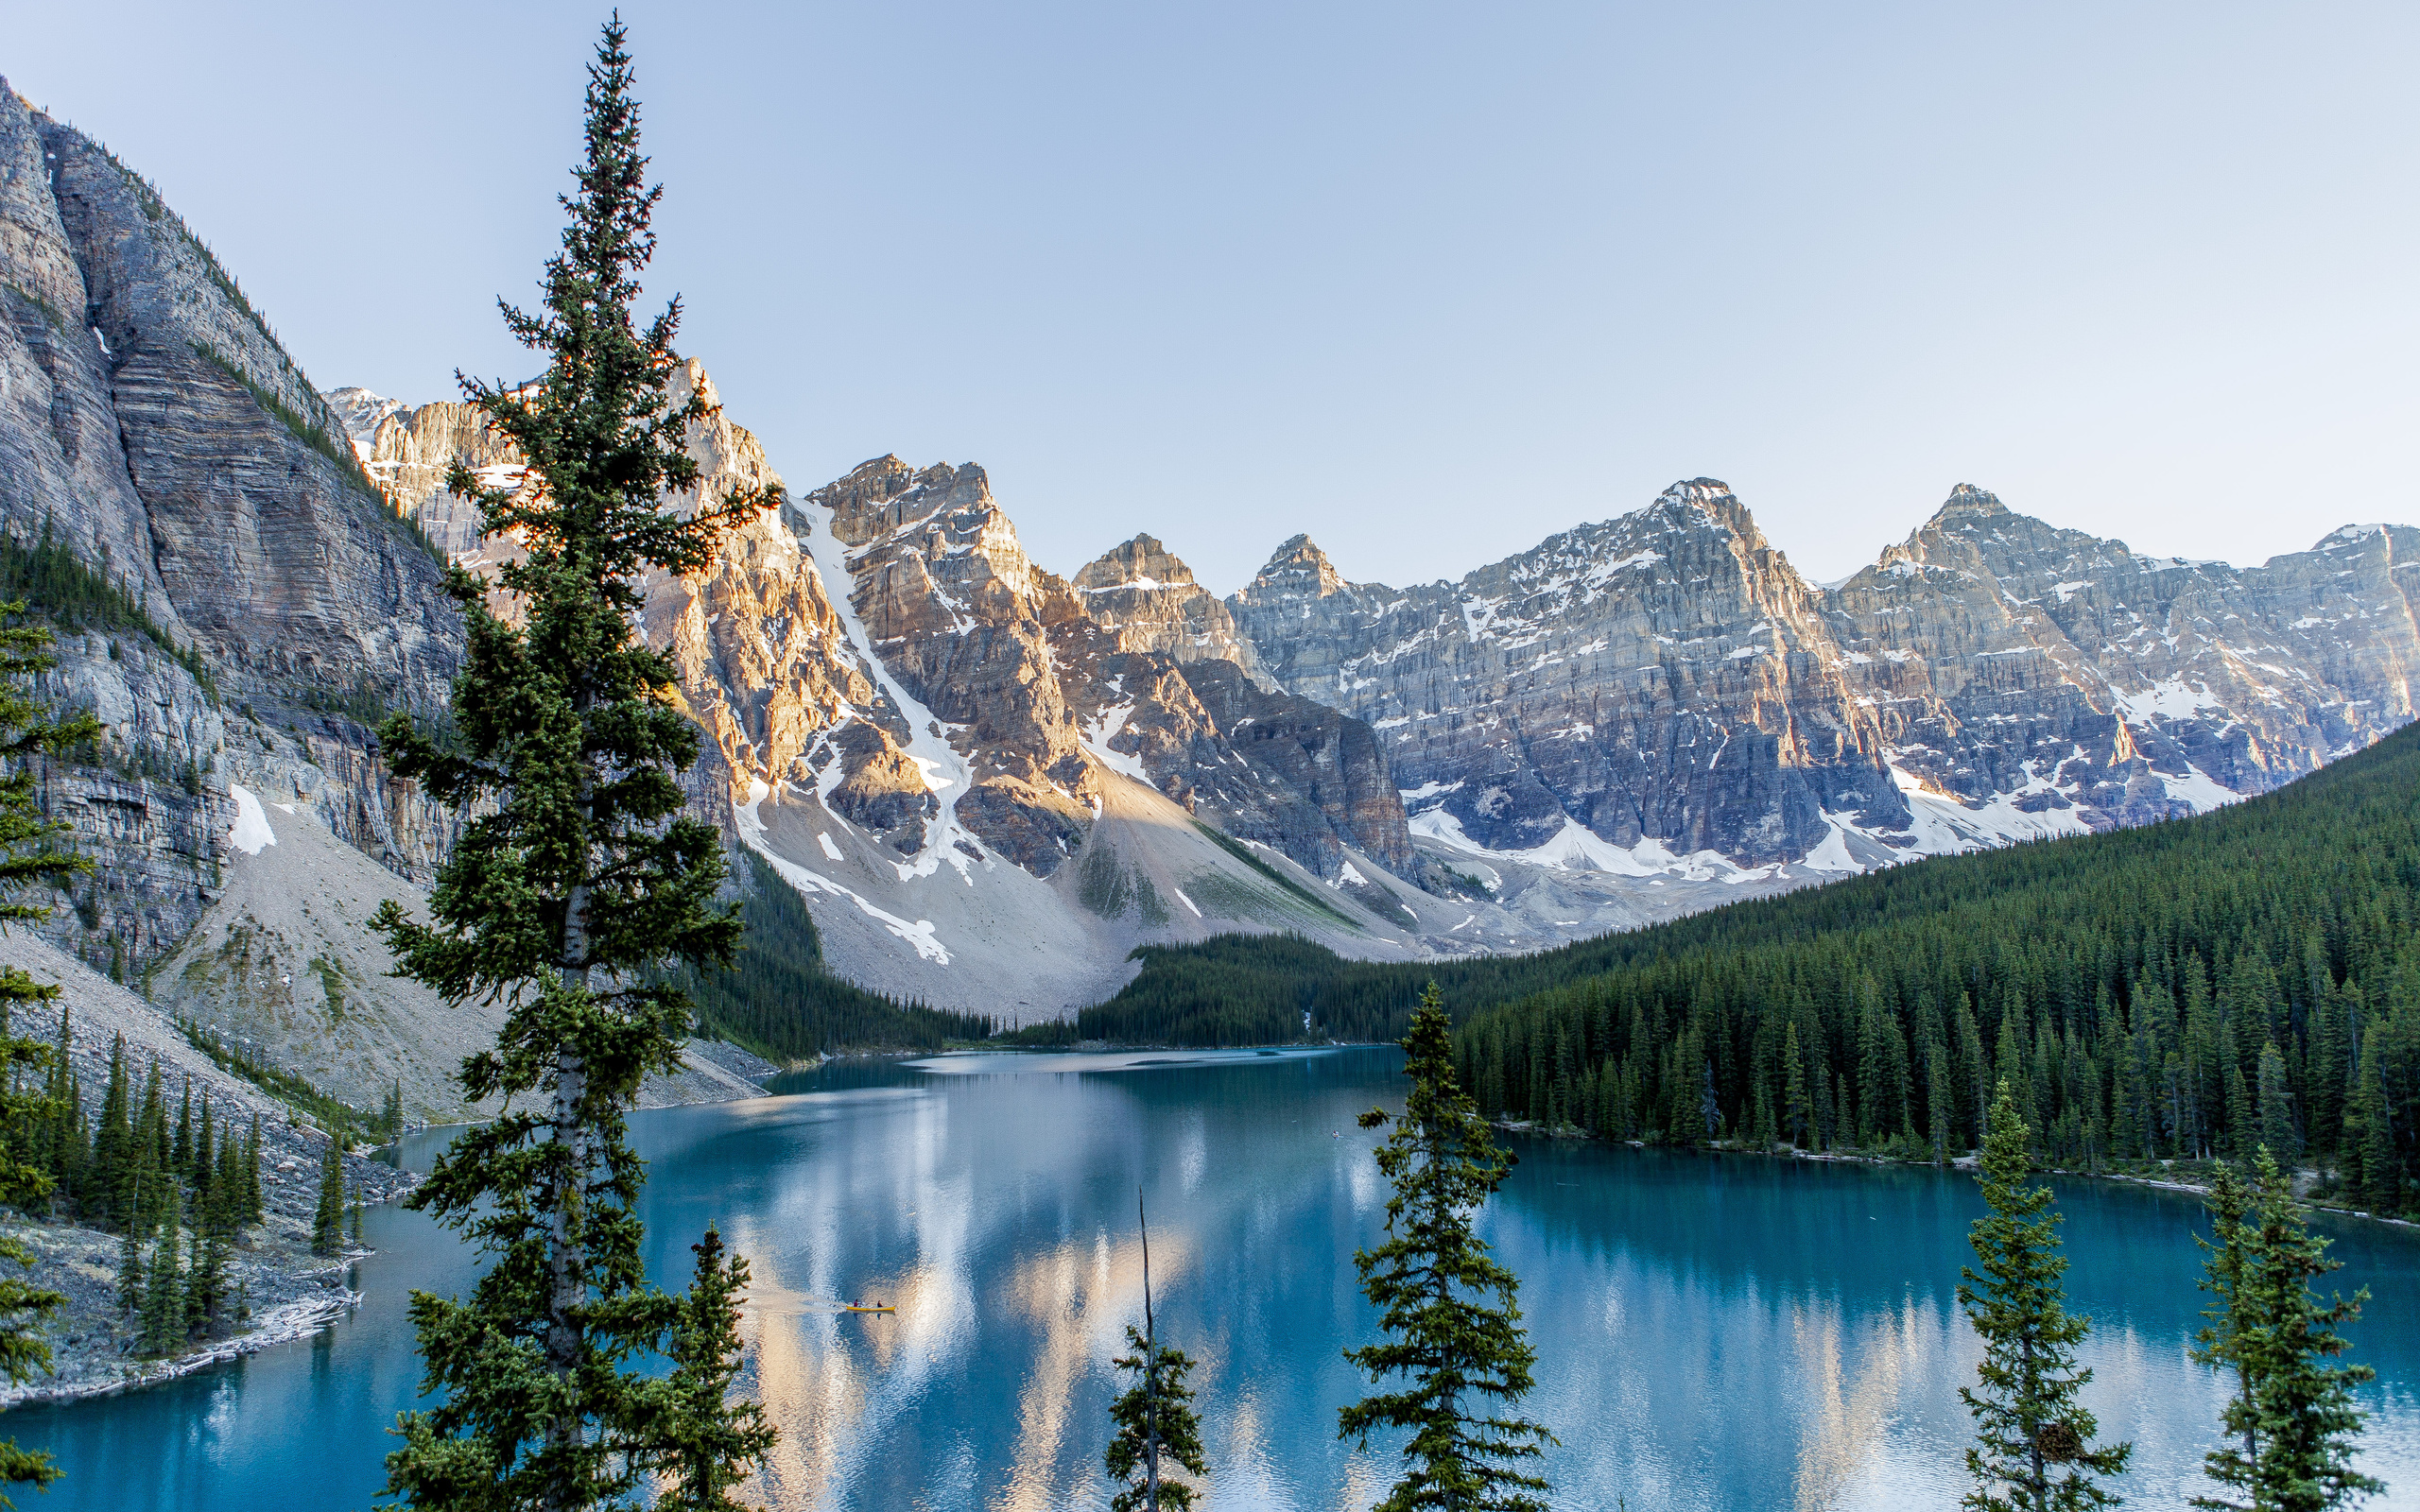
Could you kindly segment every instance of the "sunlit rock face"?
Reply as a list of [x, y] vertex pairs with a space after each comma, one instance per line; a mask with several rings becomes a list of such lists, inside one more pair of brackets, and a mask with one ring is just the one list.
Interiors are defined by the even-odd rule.
[[1228, 834], [1267, 843], [1320, 875], [1335, 876], [1350, 845], [1397, 869], [1412, 863], [1399, 799], [1367, 730], [1331, 710], [1258, 686], [1226, 651], [1248, 658], [1224, 610], [1158, 541], [1139, 536], [1064, 580], [1030, 561], [979, 467], [920, 468], [885, 456], [810, 494], [804, 504], [844, 550], [852, 605], [873, 652], [975, 762], [959, 811], [974, 833], [1035, 875], [1047, 876], [1082, 842], [1105, 771], [1144, 781]]
[[[703, 366], [690, 360], [674, 378], [672, 402], [702, 398], [708, 413], [688, 431], [699, 484], [666, 505], [683, 512], [751, 494], [766, 501], [727, 530], [703, 572], [647, 579], [646, 634], [675, 660], [684, 705], [712, 738], [698, 782], [704, 809], [789, 783], [914, 869], [942, 850], [996, 857], [1046, 880], [1084, 849], [1108, 780], [1140, 780], [1221, 833], [1268, 845], [1320, 877], [1338, 876], [1353, 850], [1404, 875], [1416, 867], [1393, 780], [1367, 727], [1333, 709], [1255, 681], [1227, 610], [1155, 541], [1140, 536], [1084, 568], [1071, 583], [1031, 562], [980, 468], [873, 459], [826, 486], [777, 504], [780, 482], [752, 434], [730, 420]], [[392, 480], [405, 509], [473, 568], [492, 567], [519, 549], [510, 540], [481, 540], [442, 484], [458, 463], [492, 485], [532, 487], [516, 454], [461, 404], [405, 405], [351, 388], [334, 396], [372, 470]]]
[[403, 512], [415, 521], [431, 541], [447, 555], [473, 551], [479, 543], [483, 526], [475, 505], [447, 490], [448, 473], [457, 461], [471, 469], [482, 487], [495, 487], [519, 481], [526, 471], [510, 442], [494, 432], [475, 405], [442, 401], [411, 407], [354, 387], [327, 394], [364, 469]]
[[1829, 593], [1806, 584], [1721, 483], [1698, 478], [1675, 485], [1642, 511], [1573, 530], [1461, 579], [1403, 590], [1348, 581], [1306, 537], [1288, 541], [1228, 606], [1270, 675], [1288, 689], [1364, 717], [1378, 732], [1421, 833], [1467, 851], [1648, 870], [1697, 852], [1745, 868], [1797, 862], [1823, 871], [2188, 814], [2274, 786], [2408, 721], [2419, 642], [2402, 572], [2420, 538], [2406, 527], [2350, 527], [2257, 569], [2155, 558], [2011, 512], [1991, 493], [1962, 484], [1928, 524]]
[[1094, 622], [1115, 632], [1120, 649], [1161, 653], [1180, 662], [1220, 661], [1235, 663], [1249, 677], [1273, 690], [1274, 684], [1261, 673], [1253, 647], [1238, 632], [1226, 605], [1196, 582], [1189, 568], [1150, 535], [1140, 534], [1087, 564], [1070, 580]]
[[1722, 484], [1702, 479], [1675, 486], [1644, 511], [1571, 531], [1461, 580], [1404, 590], [1348, 582], [1307, 539], [1288, 541], [1229, 606], [1272, 675], [1290, 690], [1332, 703], [1373, 723], [1404, 788], [1437, 833], [1490, 850], [1527, 851], [1551, 844], [1572, 824], [1621, 849], [1651, 838], [1681, 853], [1710, 850], [1748, 864], [1801, 857], [1827, 837], [1827, 811], [1887, 828], [1907, 813], [1885, 765], [1881, 724], [1852, 693], [1815, 592], [1790, 570]]

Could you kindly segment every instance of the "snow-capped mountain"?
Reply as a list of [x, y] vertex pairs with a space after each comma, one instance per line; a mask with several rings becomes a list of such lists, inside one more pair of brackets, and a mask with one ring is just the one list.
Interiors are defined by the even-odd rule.
[[[1408, 957], [1480, 949], [1471, 908], [1424, 890], [1392, 776], [1367, 726], [1322, 704], [1258, 685], [1234, 662], [1199, 655], [1233, 628], [1179, 561], [1153, 543], [1132, 542], [1083, 570], [1080, 589], [1030, 561], [979, 467], [910, 465], [885, 456], [735, 531], [706, 574], [654, 583], [646, 613], [649, 637], [674, 653], [690, 710], [714, 737], [715, 759], [700, 770], [701, 797], [724, 807], [733, 831], [813, 901], [829, 959], [854, 978], [935, 1003], [1034, 1018], [1106, 994], [1130, 973], [1132, 946], [1241, 929], [1300, 932], [1355, 954]], [[692, 437], [708, 490], [772, 480], [747, 433], [717, 419], [718, 435]], [[1552, 938], [1483, 903], [1495, 938], [1537, 945]], [[713, 400], [711, 383], [693, 363], [687, 380]]]
[[[1063, 578], [1030, 559], [983, 469], [883, 456], [731, 531], [708, 569], [647, 584], [646, 633], [679, 667], [681, 699], [705, 733], [694, 803], [808, 898], [837, 969], [886, 990], [1029, 1020], [1101, 997], [1131, 974], [1133, 946], [1236, 930], [1294, 932], [1360, 957], [1408, 958], [1539, 947], [1914, 857], [2184, 815], [2276, 785], [2411, 719], [2420, 637], [2405, 581], [2420, 531], [2354, 526], [2255, 569], [2153, 558], [2014, 513], [1971, 487], [1872, 566], [1828, 590], [1805, 582], [1724, 485], [1702, 478], [1459, 579], [1400, 590], [1348, 580], [1305, 537], [1287, 541], [1245, 591], [1219, 601], [1154, 537], [1138, 533]], [[521, 458], [467, 406], [313, 387], [234, 283], [137, 175], [0, 86], [0, 524], [22, 547], [58, 552], [124, 598], [107, 626], [67, 633], [44, 689], [109, 725], [97, 760], [53, 771], [45, 796], [101, 869], [43, 929], [94, 965], [133, 976], [170, 961], [221, 895], [242, 800], [311, 820], [406, 882], [426, 883], [457, 823], [385, 771], [371, 724], [387, 709], [438, 710], [463, 650], [440, 558], [482, 566], [510, 552], [442, 483], [458, 462], [496, 485], [522, 477]], [[778, 477], [694, 360], [676, 381], [716, 408], [688, 434], [703, 480], [672, 509]]]
[[1279, 683], [1368, 719], [1380, 734], [1427, 849], [1502, 864], [1647, 878], [1669, 875], [1761, 883], [2190, 814], [2277, 785], [2409, 721], [2420, 645], [2403, 568], [2420, 558], [2420, 531], [2355, 525], [2256, 569], [2154, 558], [2012, 512], [1990, 493], [1962, 484], [1930, 522], [1828, 592], [1805, 582], [1722, 484], [1703, 478], [1675, 485], [1644, 510], [1571, 531], [1459, 580], [1402, 590], [1347, 581], [1306, 538], [1287, 541], [1229, 608]]

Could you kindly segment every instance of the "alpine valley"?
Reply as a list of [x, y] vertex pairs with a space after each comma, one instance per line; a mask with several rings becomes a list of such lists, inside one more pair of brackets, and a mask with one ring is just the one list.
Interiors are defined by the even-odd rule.
[[[2031, 518], [1962, 483], [1925, 524], [1841, 584], [1807, 583], [1723, 484], [1703, 477], [1460, 578], [1401, 589], [1350, 580], [1307, 537], [1284, 541], [1244, 589], [1221, 601], [1146, 528], [1063, 576], [1031, 560], [981, 467], [879, 457], [752, 518], [702, 573], [649, 582], [645, 629], [680, 667], [679, 697], [702, 732], [692, 803], [728, 834], [736, 887], [790, 886], [808, 903], [829, 971], [890, 997], [1028, 1023], [1114, 994], [1142, 944], [1288, 931], [1356, 959], [1410, 960], [1538, 949], [1916, 858], [2187, 816], [2281, 785], [2411, 721], [2420, 643], [2410, 579], [2420, 531], [2352, 524], [2257, 568], [2158, 558]], [[441, 584], [445, 561], [490, 565], [509, 552], [442, 484], [458, 460], [494, 482], [521, 478], [521, 461], [464, 405], [314, 387], [218, 263], [143, 180], [93, 141], [0, 88], [0, 515], [8, 584], [61, 632], [48, 696], [97, 714], [105, 738], [43, 774], [48, 804], [100, 865], [43, 928], [50, 942], [192, 1020], [299, 1043], [413, 1039], [429, 1007], [390, 978], [355, 920], [427, 884], [454, 837], [448, 819], [384, 768], [372, 726], [390, 709], [440, 718], [464, 638]], [[669, 509], [780, 479], [694, 359], [679, 383], [717, 407], [689, 436], [703, 481]]]

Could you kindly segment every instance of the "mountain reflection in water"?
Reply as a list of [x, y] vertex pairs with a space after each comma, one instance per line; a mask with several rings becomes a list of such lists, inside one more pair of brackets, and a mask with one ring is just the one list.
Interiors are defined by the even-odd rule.
[[[1163, 1335], [1194, 1356], [1213, 1509], [1368, 1507], [1393, 1479], [1392, 1445], [1360, 1452], [1335, 1438], [1336, 1409], [1363, 1387], [1340, 1352], [1373, 1336], [1349, 1256], [1378, 1234], [1385, 1196], [1355, 1114], [1400, 1096], [1392, 1051], [972, 1057], [827, 1064], [759, 1102], [640, 1114], [632, 1128], [651, 1164], [647, 1211], [653, 1274], [679, 1285], [697, 1232], [712, 1219], [753, 1268], [743, 1388], [761, 1396], [786, 1434], [755, 1492], [771, 1508], [1023, 1511], [1107, 1505], [1100, 1461], [1123, 1328], [1142, 1315], [1136, 1191], [1150, 1204], [1154, 1291]], [[1515, 1142], [1521, 1159], [1483, 1228], [1524, 1281], [1521, 1300], [1540, 1360], [1530, 1410], [1563, 1440], [1546, 1460], [1559, 1507], [1952, 1509], [1969, 1425], [1956, 1396], [1977, 1355], [1953, 1295], [1978, 1194], [1964, 1175]], [[363, 1310], [321, 1338], [147, 1393], [9, 1416], [5, 1432], [59, 1452], [70, 1477], [41, 1502], [44, 1512], [98, 1509], [313, 1512], [367, 1506], [380, 1484], [387, 1428], [417, 1382], [403, 1294], [411, 1284], [458, 1290], [472, 1272], [449, 1238], [408, 1212], [372, 1213]], [[2185, 1356], [2201, 1303], [2190, 1197], [2092, 1183], [2062, 1183], [2072, 1305], [2096, 1318], [2089, 1401], [2108, 1435], [2136, 1441], [2131, 1502], [2181, 1504], [2211, 1436], [2221, 1388]], [[2343, 1288], [2373, 1287], [2354, 1356], [2379, 1368], [2367, 1468], [2394, 1486], [2372, 1506], [2420, 1508], [2420, 1240], [2380, 1225], [2335, 1224]], [[842, 1313], [860, 1297], [896, 1303], [895, 1315]]]

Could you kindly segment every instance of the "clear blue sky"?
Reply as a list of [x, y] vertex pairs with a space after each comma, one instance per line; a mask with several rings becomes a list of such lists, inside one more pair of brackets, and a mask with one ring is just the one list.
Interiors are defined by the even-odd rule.
[[[1221, 592], [1239, 584], [1284, 536], [1308, 530], [1352, 576], [1400, 583], [1461, 573], [1577, 522], [1632, 510], [1678, 476], [1724, 477], [1811, 577], [1841, 576], [1918, 524], [1961, 480], [1995, 489], [2014, 507], [2155, 551], [2255, 562], [2351, 520], [2413, 520], [2420, 312], [2420, 9], [2408, 6], [1941, 6], [665, 5], [625, 4], [665, 204], [655, 289], [687, 297], [687, 341], [797, 490], [872, 456], [982, 462], [1037, 558], [1063, 573], [1138, 529], [1158, 534]], [[602, 8], [561, 5], [82, 6], [0, 6], [0, 74], [148, 175], [226, 261], [321, 386], [358, 383], [410, 401], [451, 396], [451, 370], [521, 374], [491, 301], [529, 295], [576, 146], [581, 68]]]

